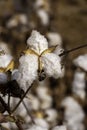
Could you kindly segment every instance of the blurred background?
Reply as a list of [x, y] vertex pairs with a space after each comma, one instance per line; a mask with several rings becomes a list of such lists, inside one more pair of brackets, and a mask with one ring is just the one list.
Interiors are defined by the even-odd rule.
[[[20, 55], [20, 54], [26, 47], [26, 42], [32, 30], [35, 29], [45, 36], [46, 36], [49, 41], [47, 34], [50, 32], [54, 32], [60, 34], [61, 38], [62, 36], [62, 41], [64, 49], [70, 49], [78, 46], [79, 45], [86, 44], [87, 42], [87, 0], [0, 0], [0, 42], [5, 42], [11, 49], [13, 55], [14, 55], [17, 68], [18, 63], [18, 59]], [[63, 64], [65, 65], [65, 75], [62, 79], [58, 79], [56, 80], [52, 78], [49, 79], [49, 85], [48, 90], [52, 98], [52, 108], [55, 108], [58, 112], [58, 119], [57, 124], [61, 125], [62, 123], [63, 125], [64, 117], [64, 109], [61, 105], [61, 102], [65, 97], [70, 96], [74, 98], [81, 106], [85, 114], [85, 117], [83, 123], [85, 127], [86, 130], [87, 128], [87, 115], [86, 117], [87, 109], [87, 98], [86, 100], [87, 94], [87, 75], [85, 78], [85, 85], [86, 83], [85, 91], [86, 95], [84, 99], [82, 99], [78, 96], [73, 93], [72, 90], [72, 83], [74, 78], [74, 74], [76, 70], [76, 66], [72, 63], [73, 59], [82, 54], [83, 54], [87, 53], [87, 48], [84, 48], [70, 54], [65, 57], [64, 58]], [[36, 94], [35, 90], [32, 90], [32, 93]], [[78, 130], [80, 129], [71, 129], [73, 130]]]

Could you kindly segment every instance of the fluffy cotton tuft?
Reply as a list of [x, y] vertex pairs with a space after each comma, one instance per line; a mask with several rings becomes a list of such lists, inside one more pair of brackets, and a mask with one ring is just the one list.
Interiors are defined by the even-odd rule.
[[72, 85], [72, 89], [73, 93], [83, 99], [84, 99], [86, 95], [85, 90], [86, 85], [85, 80], [85, 76], [86, 76], [85, 72], [82, 72], [76, 71], [74, 75], [74, 79]]
[[27, 43], [29, 47], [35, 51], [40, 54], [45, 50], [48, 49], [48, 43], [45, 37], [38, 32], [36, 31], [32, 31], [31, 36], [28, 38]]
[[49, 41], [49, 46], [54, 46], [58, 45], [58, 46], [62, 45], [62, 39], [60, 35], [58, 33], [54, 32], [48, 32], [47, 35], [47, 37]]
[[[62, 102], [62, 106], [65, 107], [64, 119], [66, 124], [68, 128], [69, 129], [70, 129], [74, 130], [74, 125], [75, 126], [82, 124], [83, 121], [85, 116], [83, 111], [80, 105], [74, 98], [70, 97], [66, 97]], [[79, 130], [77, 129], [75, 129], [75, 130]]]
[[41, 19], [41, 23], [45, 26], [47, 26], [49, 23], [49, 15], [46, 10], [42, 9], [38, 9], [37, 12], [38, 17]]
[[12, 56], [8, 54], [3, 54], [5, 55], [0, 55], [0, 67], [3, 68], [7, 67], [13, 58]]
[[48, 77], [60, 78], [59, 77], [61, 76], [62, 72], [61, 66], [60, 57], [53, 53], [49, 53], [47, 54], [42, 56], [43, 67], [45, 72]]
[[87, 54], [83, 55], [82, 55], [78, 57], [74, 60], [74, 64], [79, 67], [80, 67], [84, 70], [87, 71]]
[[34, 55], [25, 55], [21, 57], [20, 56], [19, 63], [20, 63], [19, 68], [19, 72], [17, 78], [18, 76], [17, 81], [21, 87], [25, 90], [30, 86], [37, 77], [38, 63], [38, 57]]

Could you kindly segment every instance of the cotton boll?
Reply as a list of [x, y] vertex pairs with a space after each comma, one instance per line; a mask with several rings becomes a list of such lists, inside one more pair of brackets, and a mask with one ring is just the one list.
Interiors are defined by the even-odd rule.
[[39, 126], [40, 125], [33, 125], [28, 129], [26, 130], [49, 130], [47, 128]]
[[82, 99], [85, 99], [86, 95], [86, 94], [85, 90], [81, 89], [79, 90], [75, 88], [73, 88], [73, 93]]
[[51, 125], [55, 123], [56, 123], [57, 118], [58, 116], [58, 112], [54, 109], [50, 109], [52, 108], [48, 109], [45, 111], [46, 117], [47, 115], [46, 120], [47, 122], [51, 123]]
[[46, 10], [42, 9], [38, 9], [37, 12], [37, 14], [41, 21], [42, 25], [47, 26], [49, 23], [49, 15]]
[[83, 72], [76, 71], [74, 75], [74, 80], [72, 84], [72, 86], [78, 89], [85, 89], [85, 78], [86, 74]]
[[64, 116], [65, 123], [66, 121], [68, 125], [71, 126], [72, 126], [72, 124], [76, 125], [78, 123], [82, 123], [84, 119], [85, 116], [83, 111], [81, 107], [78, 103], [79, 102], [76, 102], [74, 98], [70, 97], [66, 97], [62, 102], [62, 106], [65, 107], [65, 113], [64, 114], [65, 118]]
[[26, 90], [34, 81], [34, 79], [35, 81], [37, 77], [38, 63], [38, 57], [34, 55], [24, 55], [20, 57], [19, 62], [20, 64], [18, 69], [19, 71], [17, 81], [21, 88], [25, 90], [26, 92]]
[[0, 55], [0, 67], [2, 68], [6, 68], [9, 64], [13, 58], [12, 56], [8, 54], [3, 54], [5, 55]]
[[52, 129], [53, 130], [67, 130], [66, 126], [62, 125], [64, 126], [57, 126]]
[[76, 66], [80, 67], [84, 70], [87, 71], [87, 54], [83, 55], [82, 55], [78, 57], [73, 61]]
[[45, 37], [38, 32], [36, 31], [32, 31], [31, 36], [28, 38], [27, 43], [28, 46], [35, 51], [40, 54], [45, 50], [48, 49], [48, 43]]
[[0, 71], [0, 84], [3, 84], [7, 82], [8, 81], [8, 77], [5, 73], [1, 73]]
[[48, 129], [49, 127], [49, 125], [44, 119], [40, 118], [35, 118], [34, 120], [37, 125]]
[[51, 53], [49, 53], [44, 55], [43, 54], [42, 59], [43, 67], [45, 72], [48, 77], [50, 77], [59, 78], [62, 73], [61, 64], [60, 57], [55, 54]]
[[76, 71], [74, 75], [74, 79], [72, 85], [72, 90], [74, 94], [78, 96], [82, 99], [84, 99], [86, 95], [85, 90], [86, 85], [85, 82], [85, 75], [86, 77], [85, 72], [82, 72]]
[[59, 34], [55, 32], [48, 32], [47, 35], [47, 37], [49, 41], [49, 46], [57, 46], [55, 45], [61, 46], [62, 44], [62, 39], [60, 35], [61, 34]]

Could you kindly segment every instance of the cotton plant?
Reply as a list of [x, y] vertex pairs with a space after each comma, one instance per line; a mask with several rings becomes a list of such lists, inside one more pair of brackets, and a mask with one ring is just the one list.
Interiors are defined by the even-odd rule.
[[56, 46], [55, 46], [48, 48], [48, 42], [45, 37], [38, 32], [34, 30], [35, 31], [32, 31], [31, 35], [28, 39], [27, 42], [28, 49], [23, 52], [24, 54], [20, 57], [19, 62], [18, 72], [16, 76], [18, 78], [16, 79], [21, 88], [23, 88], [25, 90], [36, 80], [39, 78], [39, 80], [40, 80], [44, 79], [45, 75], [47, 77], [53, 77], [57, 79], [58, 78], [63, 76], [64, 72], [64, 70], [62, 68], [61, 64], [61, 60], [60, 56], [55, 53], [54, 51], [56, 50]]
[[78, 102], [72, 97], [66, 97], [61, 103], [61, 105], [65, 108], [64, 117], [64, 122], [68, 129], [71, 130], [76, 130], [81, 129], [79, 130], [84, 130], [84, 126], [83, 121], [85, 117], [84, 110], [83, 112], [82, 108]]

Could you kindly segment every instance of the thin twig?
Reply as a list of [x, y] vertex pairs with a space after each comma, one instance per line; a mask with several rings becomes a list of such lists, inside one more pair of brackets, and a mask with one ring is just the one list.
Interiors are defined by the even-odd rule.
[[5, 109], [9, 114], [11, 114], [9, 106], [7, 105], [1, 96], [0, 97], [0, 101]]
[[35, 124], [35, 122], [31, 114], [26, 105], [24, 101], [22, 102], [27, 112], [27, 113], [31, 119], [33, 124]]
[[30, 89], [32, 88], [33, 84], [32, 85], [28, 87], [28, 88], [20, 100], [12, 111], [11, 113], [14, 113], [15, 111], [19, 106], [23, 100], [26, 96]]
[[59, 56], [62, 56], [72, 52], [82, 48], [87, 47], [87, 44], [85, 44], [80, 46], [79, 46], [69, 50], [67, 50], [60, 54]]
[[10, 109], [10, 94], [8, 94], [8, 105]]

